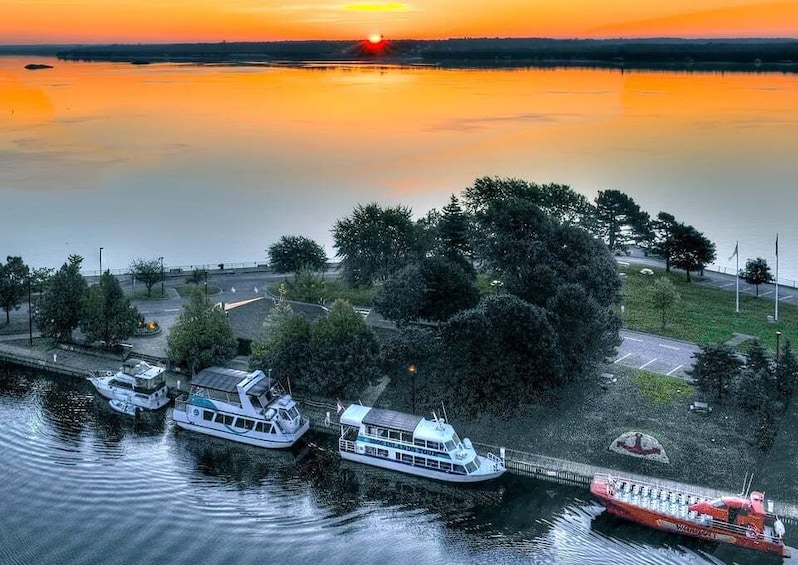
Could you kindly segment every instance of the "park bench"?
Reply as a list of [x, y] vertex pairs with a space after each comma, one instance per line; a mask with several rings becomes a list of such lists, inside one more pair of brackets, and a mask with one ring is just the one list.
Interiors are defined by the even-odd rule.
[[690, 410], [695, 413], [706, 414], [710, 413], [712, 409], [706, 402], [699, 401], [695, 401], [690, 404]]

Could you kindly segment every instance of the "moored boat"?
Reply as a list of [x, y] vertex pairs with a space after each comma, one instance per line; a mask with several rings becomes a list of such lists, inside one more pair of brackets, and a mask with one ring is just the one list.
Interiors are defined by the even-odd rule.
[[109, 400], [109, 405], [114, 411], [128, 415], [132, 416], [136, 416], [137, 410], [140, 410], [140, 408], [134, 405], [122, 400], [114, 399]]
[[751, 492], [749, 497], [733, 496], [710, 499], [662, 486], [605, 474], [595, 474], [591, 484], [591, 492], [606, 508], [609, 513], [656, 529], [724, 543], [786, 557], [790, 557], [790, 552], [784, 545], [784, 526], [777, 516], [764, 508], [764, 495], [760, 492]]
[[[162, 408], [168, 404], [170, 400], [164, 374], [165, 368], [151, 365], [144, 361], [132, 358], [124, 361], [119, 372], [94, 373], [88, 378], [100, 395], [108, 399], [113, 400], [145, 410], [156, 410]], [[118, 408], [110, 406], [116, 410], [122, 412]]]
[[485, 481], [499, 476], [506, 471], [503, 461], [492, 453], [482, 456], [478, 454], [467, 437], [461, 441], [453, 427], [441, 418], [427, 420], [419, 416], [353, 404], [344, 410], [340, 417], [341, 434], [339, 440], [339, 453], [343, 459], [354, 461], [424, 477], [445, 481], [465, 483]]
[[257, 370], [250, 373], [222, 367], [212, 367], [202, 370], [192, 378], [190, 394], [176, 399], [172, 417], [177, 425], [185, 429], [239, 442], [266, 448], [286, 448], [292, 446], [309, 428], [309, 420], [301, 415], [295, 401], [283, 391], [278, 382], [265, 375], [263, 371]]

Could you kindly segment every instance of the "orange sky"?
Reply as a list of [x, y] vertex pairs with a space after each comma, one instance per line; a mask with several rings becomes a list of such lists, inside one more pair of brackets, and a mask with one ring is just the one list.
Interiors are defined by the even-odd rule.
[[667, 2], [636, 0], [411, 0], [404, 1], [337, 0], [3, 0], [0, 21], [0, 43], [70, 43], [220, 41], [244, 41], [292, 39], [356, 39], [380, 32], [387, 38], [513, 37], [638, 37], [643, 36], [726, 37], [760, 36], [798, 37], [798, 1], [746, 0], [671, 0]]

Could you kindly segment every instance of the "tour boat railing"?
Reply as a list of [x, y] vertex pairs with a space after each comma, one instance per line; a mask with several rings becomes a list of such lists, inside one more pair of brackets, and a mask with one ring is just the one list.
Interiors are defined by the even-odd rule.
[[339, 440], [339, 448], [341, 451], [354, 452], [356, 451], [355, 446], [355, 442], [341, 438]]

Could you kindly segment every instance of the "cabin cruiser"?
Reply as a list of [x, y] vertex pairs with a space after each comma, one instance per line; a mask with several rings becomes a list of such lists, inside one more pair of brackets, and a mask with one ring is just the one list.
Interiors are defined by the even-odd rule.
[[132, 358], [124, 361], [119, 372], [115, 373], [110, 371], [103, 373], [95, 372], [88, 378], [100, 395], [112, 401], [117, 401], [111, 407], [120, 412], [131, 414], [135, 413], [135, 407], [144, 410], [156, 410], [162, 408], [168, 404], [170, 400], [164, 374], [165, 368], [151, 365], [144, 361]]
[[202, 370], [192, 378], [190, 393], [177, 399], [172, 415], [176, 424], [182, 428], [234, 441], [267, 448], [286, 448], [292, 446], [309, 428], [309, 420], [301, 415], [296, 404], [290, 394], [286, 394], [277, 382], [259, 370], [250, 373], [222, 367], [211, 367]]
[[433, 420], [399, 412], [353, 404], [344, 410], [340, 417], [341, 434], [339, 440], [339, 454], [344, 459], [438, 480], [465, 483], [484, 481], [500, 476], [506, 470], [503, 461], [492, 453], [482, 456], [478, 454], [468, 438], [461, 440], [451, 425], [433, 414]]

